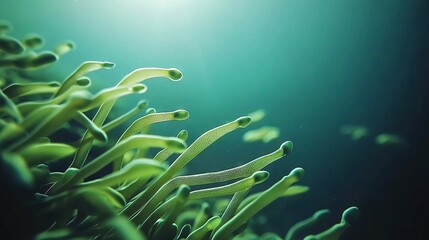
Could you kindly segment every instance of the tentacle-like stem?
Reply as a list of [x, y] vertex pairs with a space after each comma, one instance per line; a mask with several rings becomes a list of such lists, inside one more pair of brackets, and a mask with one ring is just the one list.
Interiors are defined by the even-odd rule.
[[113, 129], [119, 126], [127, 121], [132, 117], [144, 109], [147, 105], [148, 104], [147, 101], [143, 100], [142, 100], [138, 102], [134, 108], [126, 113], [123, 114], [119, 117], [111, 121], [104, 125], [103, 125], [102, 129], [106, 132], [108, 132]]
[[74, 176], [62, 186], [58, 189], [61, 190], [66, 189], [76, 184], [102, 168], [108, 164], [114, 159], [122, 155], [129, 150], [134, 149], [141, 147], [148, 147], [169, 148], [174, 151], [178, 152], [182, 152], [186, 148], [186, 144], [181, 140], [177, 138], [155, 136], [151, 135], [135, 135], [122, 142], [98, 157], [80, 169], [79, 169], [78, 173]]
[[[301, 185], [293, 185], [286, 189], [280, 196], [281, 197], [288, 197], [293, 196], [307, 192], [309, 189], [309, 187]], [[259, 192], [251, 195], [244, 199], [240, 205], [237, 211], [239, 211], [245, 207], [245, 206], [253, 201], [260, 196], [264, 192]]]
[[[116, 86], [116, 87], [133, 85], [150, 78], [159, 77], [166, 77], [174, 81], [181, 80], [182, 74], [179, 70], [175, 69], [148, 68], [142, 68], [134, 71], [123, 78]], [[81, 167], [84, 163], [87, 156], [91, 148], [92, 140], [87, 141], [90, 136], [86, 132], [83, 137], [73, 160], [71, 167]], [[93, 122], [98, 126], [102, 126], [112, 108], [116, 102], [114, 99], [103, 104], [99, 109], [94, 117]]]
[[65, 42], [58, 45], [54, 48], [53, 52], [59, 56], [63, 55], [69, 52], [73, 49], [75, 48], [75, 44], [73, 42], [69, 41], [67, 42]]
[[108, 139], [107, 134], [100, 128], [93, 123], [86, 115], [79, 111], [77, 111], [77, 113], [74, 118], [76, 120], [88, 129], [88, 130], [94, 137], [94, 138], [103, 143], [106, 143]]
[[87, 111], [112, 100], [115, 100], [123, 96], [133, 93], [144, 93], [147, 89], [145, 85], [141, 84], [135, 84], [137, 85], [123, 87], [119, 87], [107, 89], [101, 91], [95, 95], [90, 104], [89, 104], [82, 109], [82, 111]]
[[39, 83], [28, 83], [24, 84], [16, 83], [10, 85], [6, 87], [3, 91], [9, 98], [13, 98], [38, 94], [49, 94], [53, 93], [59, 88], [60, 84], [57, 82], [41, 82]]
[[[115, 119], [104, 125], [101, 129], [106, 133], [107, 133], [114, 129], [128, 120], [136, 114], [146, 107], [147, 103], [146, 101], [142, 100], [137, 103], [136, 107], [126, 113]], [[93, 136], [88, 137], [85, 141], [89, 142], [92, 141], [98, 138], [94, 138], [94, 134], [91, 132], [89, 128], [88, 129], [88, 130]], [[91, 120], [92, 126], [97, 126], [92, 122]], [[106, 141], [102, 141], [103, 143]]]
[[195, 230], [202, 226], [208, 219], [209, 215], [208, 213], [209, 211], [209, 203], [205, 202], [204, 201], [201, 205], [201, 207], [197, 215], [195, 216], [194, 221], [192, 227], [193, 230]]
[[[156, 161], [161, 162], [161, 163], [168, 159], [173, 153], [167, 149], [163, 149], [156, 154], [153, 159]], [[182, 141], [186, 141], [188, 137], [188, 132], [185, 130], [181, 130], [178, 134], [177, 136], [178, 138], [184, 140]]]
[[[92, 97], [86, 92], [82, 91], [74, 93], [66, 103], [62, 107], [58, 109], [48, 117], [40, 124], [36, 128], [30, 135], [14, 145], [13, 148], [20, 146], [40, 137], [47, 136], [62, 126], [63, 123], [76, 116], [78, 111], [87, 111], [100, 105], [105, 101], [109, 101], [130, 93], [139, 93], [146, 90], [145, 85], [137, 85], [130, 87], [117, 88], [105, 90]], [[105, 139], [108, 137], [103, 137], [97, 134], [103, 131], [94, 131], [97, 128], [91, 127], [92, 132], [96, 133], [100, 139]], [[81, 120], [85, 123], [89, 123], [82, 118], [78, 116], [78, 120]]]
[[142, 177], [147, 177], [147, 176], [151, 177], [159, 174], [165, 171], [165, 167], [157, 162], [152, 160], [146, 159], [138, 159], [140, 160], [135, 160], [120, 170], [112, 173], [104, 177], [77, 185], [79, 187], [88, 187], [86, 186], [94, 187], [98, 187], [115, 186], [121, 183], [126, 181], [130, 181]]
[[5, 114], [7, 116], [11, 117], [14, 121], [19, 123], [20, 122], [22, 121], [22, 116], [20, 112], [13, 101], [5, 94], [4, 94], [2, 90], [0, 90], [0, 113], [1, 115]]
[[25, 159], [28, 166], [36, 166], [43, 163], [47, 163], [52, 162], [57, 160], [71, 155], [75, 152], [75, 148], [69, 145], [60, 143], [43, 143], [39, 144], [35, 143], [37, 144], [32, 144], [18, 151], [19, 154]]
[[232, 232], [244, 224], [255, 214], [263, 208], [279, 197], [289, 186], [301, 179], [304, 174], [304, 170], [301, 168], [295, 168], [290, 174], [284, 177], [278, 182], [268, 189], [256, 199], [240, 211], [232, 218], [221, 227], [218, 230], [213, 236], [213, 240], [228, 239]]
[[143, 240], [147, 240], [146, 236], [145, 236], [140, 232], [136, 229], [136, 227], [125, 218], [121, 216], [116, 216], [100, 223], [100, 229], [104, 234], [106, 231], [113, 234], [112, 238], [115, 239], [122, 239]]
[[[176, 120], [184, 120], [189, 117], [189, 113], [185, 110], [177, 110], [173, 112], [157, 113], [149, 114], [143, 117], [136, 120], [126, 129], [117, 142], [118, 143], [139, 132], [143, 129], [152, 124], [162, 122]], [[122, 159], [115, 159], [113, 162], [113, 171], [119, 170], [123, 166], [127, 163], [123, 163]]]
[[[210, 197], [216, 197], [228, 195], [231, 195], [237, 192], [242, 191], [245, 189], [251, 188], [253, 185], [258, 184], [264, 181], [269, 177], [269, 173], [265, 171], [258, 171], [251, 176], [230, 184], [222, 186], [204, 189], [192, 191], [190, 194], [189, 199], [192, 200]], [[147, 205], [140, 210], [132, 219], [136, 222], [144, 222], [146, 218], [148, 218], [154, 210], [155, 210], [156, 206], [151, 205]]]
[[90, 78], [84, 77], [80, 78], [76, 80], [76, 85], [74, 85], [70, 88], [64, 93], [60, 95], [50, 99], [43, 101], [34, 101], [24, 102], [17, 105], [17, 106], [19, 110], [24, 116], [28, 116], [29, 115], [40, 108], [51, 105], [56, 104], [61, 104], [68, 100], [68, 99], [73, 93], [77, 91], [81, 91], [90, 86], [91, 82]]
[[109, 69], [114, 67], [114, 63], [108, 62], [104, 62], [89, 61], [82, 63], [71, 75], [64, 80], [61, 86], [56, 93], [54, 97], [56, 97], [62, 94], [68, 90], [71, 87], [76, 84], [77, 79], [81, 78], [81, 77], [90, 72], [93, 71], [100, 69], [105, 68]]
[[188, 118], [189, 117], [189, 113], [185, 110], [177, 110], [173, 112], [155, 113], [149, 114], [143, 117], [138, 119], [131, 124], [124, 132], [121, 136], [118, 141], [119, 142], [139, 132], [146, 127], [154, 123], [155, 123], [174, 120], [184, 120]]
[[191, 200], [204, 198], [211, 197], [215, 197], [229, 195], [239, 192], [252, 187], [253, 185], [258, 184], [264, 181], [269, 177], [269, 173], [266, 171], [258, 171], [251, 176], [230, 184], [222, 186], [205, 189], [197, 190], [191, 192], [190, 197]]
[[200, 240], [209, 232], [214, 229], [220, 224], [221, 220], [219, 216], [214, 216], [209, 219], [208, 219], [206, 223], [191, 233], [186, 239], [189, 240]]
[[311, 217], [301, 221], [293, 225], [288, 231], [286, 237], [285, 235], [285, 240], [297, 240], [298, 238], [298, 234], [302, 231], [312, 226], [327, 216], [330, 212], [328, 209], [323, 209], [314, 213]]
[[48, 65], [57, 61], [58, 61], [58, 56], [55, 54], [51, 52], [44, 52], [35, 55], [23, 56], [18, 57], [13, 59], [0, 59], [0, 67], [2, 66], [16, 68], [21, 69], [32, 70], [47, 66]]
[[68, 102], [64, 104], [64, 106], [56, 111], [50, 115], [46, 117], [46, 119], [36, 126], [32, 132], [28, 136], [13, 144], [9, 149], [17, 149], [29, 143], [38, 138], [48, 136], [62, 126], [62, 124], [70, 119], [76, 115], [76, 111], [82, 109], [91, 102], [90, 96], [84, 92], [80, 92], [71, 97]]
[[250, 188], [243, 190], [236, 193], [233, 196], [224, 212], [221, 218], [221, 221], [217, 227], [214, 232], [219, 228], [222, 226], [234, 216], [240, 204], [246, 196], [250, 190]]
[[166, 172], [156, 179], [154, 181], [146, 190], [143, 194], [138, 197], [134, 202], [129, 205], [123, 210], [123, 214], [130, 216], [136, 212], [137, 210], [141, 208], [143, 203], [147, 202], [159, 189], [163, 185], [170, 179], [188, 163], [194, 158], [202, 151], [209, 146], [218, 139], [228, 133], [238, 128], [242, 128], [247, 126], [251, 121], [249, 117], [241, 117], [236, 120], [218, 127], [210, 130], [203, 134], [190, 145], [171, 165]]
[[[150, 179], [151, 178], [143, 177], [132, 182], [126, 186], [121, 188], [120, 190], [123, 195], [128, 199], [135, 195], [135, 193], [141, 189]], [[166, 148], [157, 153], [158, 154], [152, 159], [161, 163], [162, 163], [170, 156], [174, 154], [174, 152], [169, 150], [170, 149]], [[181, 139], [185, 142], [188, 136], [188, 132], [185, 130], [181, 130], [177, 136], [177, 138]]]
[[22, 45], [26, 48], [28, 48], [34, 50], [39, 49], [44, 43], [44, 41], [42, 37], [36, 34], [32, 34], [27, 36], [22, 41]]
[[182, 185], [178, 190], [175, 197], [176, 198], [175, 205], [174, 209], [167, 215], [164, 222], [157, 228], [155, 233], [153, 239], [157, 239], [161, 240], [167, 238], [163, 238], [163, 237], [168, 230], [174, 222], [178, 215], [182, 210], [188, 200], [190, 193], [190, 189], [187, 185]]
[[291, 152], [293, 147], [292, 142], [288, 141], [283, 143], [279, 149], [272, 153], [265, 155], [254, 160], [241, 166], [221, 171], [199, 174], [184, 176], [179, 176], [172, 179], [165, 184], [155, 193], [153, 195], [151, 199], [147, 200], [145, 206], [141, 209], [148, 213], [150, 212], [177, 187], [183, 184], [190, 186], [208, 184], [226, 181], [235, 179], [243, 177], [248, 177], [257, 171], [261, 169], [274, 161]]
[[359, 209], [356, 207], [350, 207], [344, 211], [342, 215], [341, 222], [322, 232], [316, 235], [310, 235], [305, 237], [304, 240], [337, 240], [350, 225], [356, 222], [359, 216]]

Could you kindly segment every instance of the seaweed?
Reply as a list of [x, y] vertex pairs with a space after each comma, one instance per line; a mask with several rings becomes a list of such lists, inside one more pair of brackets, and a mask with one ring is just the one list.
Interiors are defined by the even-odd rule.
[[[254, 185], [264, 182], [270, 174], [262, 169], [292, 152], [293, 146], [292, 141], [286, 141], [276, 150], [240, 166], [220, 171], [186, 175], [181, 171], [203, 151], [226, 134], [249, 125], [253, 119], [249, 116], [243, 116], [207, 131], [190, 144], [186, 143], [188, 132], [182, 129], [175, 137], [149, 134], [149, 127], [154, 123], [185, 120], [190, 116], [186, 110], [157, 113], [154, 109], [147, 109], [146, 114], [125, 127], [124, 125], [147, 107], [147, 102], [143, 100], [136, 103], [135, 108], [114, 119], [110, 113], [118, 99], [124, 96], [147, 92], [147, 87], [141, 82], [153, 78], [166, 78], [173, 81], [180, 81], [184, 75], [176, 68], [140, 68], [127, 75], [114, 86], [100, 90], [96, 93], [90, 92], [91, 80], [86, 74], [97, 70], [114, 68], [112, 62], [86, 61], [62, 81], [47, 82], [38, 80], [31, 74], [34, 70], [49, 67], [75, 46], [70, 42], [61, 43], [51, 51], [39, 51], [43, 46], [43, 38], [37, 35], [31, 35], [21, 41], [8, 35], [11, 26], [5, 22], [0, 23], [0, 136], [2, 205], [3, 215], [1, 224], [6, 227], [1, 236], [9, 239], [187, 239], [191, 240], [204, 239], [220, 240], [227, 239], [282, 239], [273, 233], [257, 236], [245, 231], [249, 219], [276, 199], [301, 194], [308, 191], [308, 186], [293, 185], [304, 176], [303, 168], [296, 168], [265, 191], [248, 195]], [[304, 239], [337, 239], [341, 234], [358, 217], [358, 208], [352, 207], [344, 211], [342, 222], [317, 235], [309, 235]], [[319, 219], [319, 211], [315, 216], [292, 227], [285, 239], [296, 239], [298, 233]], [[53, 137], [64, 129], [79, 136], [79, 142]], [[62, 171], [52, 171], [55, 162], [67, 167]], [[98, 177], [99, 171], [110, 166], [112, 170]], [[119, 129], [122, 133], [118, 138], [109, 132]], [[103, 151], [91, 152], [93, 146], [100, 146]], [[149, 149], [158, 152], [153, 156], [149, 154]], [[166, 160], [174, 155], [175, 159], [170, 163]], [[226, 201], [218, 197], [232, 196]], [[72, 121], [81, 127], [71, 127]], [[216, 184], [212, 187], [205, 187], [206, 184]]]

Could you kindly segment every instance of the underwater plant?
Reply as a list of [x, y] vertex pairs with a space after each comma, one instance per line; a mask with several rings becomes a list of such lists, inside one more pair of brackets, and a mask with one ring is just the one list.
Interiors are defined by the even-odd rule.
[[[351, 140], [356, 141], [368, 136], [370, 132], [368, 128], [364, 126], [363, 126], [344, 125], [340, 127], [340, 133], [343, 135], [349, 136]], [[406, 141], [404, 138], [397, 134], [387, 133], [380, 133], [374, 136], [374, 143], [377, 145], [393, 145], [402, 146], [406, 145]]]
[[375, 143], [379, 145], [403, 145], [405, 144], [405, 140], [400, 136], [395, 134], [383, 133], [379, 134], [375, 137]]
[[[88, 61], [83, 63], [62, 81], [47, 82], [34, 79], [30, 71], [48, 66], [57, 61], [61, 55], [72, 49], [72, 43], [61, 44], [55, 50], [46, 52], [37, 51], [43, 44], [43, 39], [37, 35], [21, 40], [8, 36], [9, 24], [2, 22], [0, 26], [0, 156], [0, 175], [2, 194], [2, 236], [8, 239], [141, 239], [162, 240], [185, 239], [191, 240], [264, 239], [283, 239], [274, 233], [258, 236], [245, 230], [249, 219], [276, 199], [301, 194], [308, 190], [306, 186], [294, 185], [305, 175], [302, 168], [293, 169], [276, 183], [264, 191], [250, 194], [253, 186], [263, 182], [269, 177], [269, 173], [263, 170], [266, 166], [291, 153], [293, 146], [292, 141], [286, 141], [276, 150], [239, 166], [225, 170], [182, 176], [182, 170], [203, 151], [226, 134], [249, 125], [252, 120], [250, 116], [243, 116], [207, 131], [190, 144], [186, 143], [188, 132], [182, 129], [175, 137], [154, 135], [148, 132], [149, 126], [162, 122], [186, 120], [190, 113], [181, 109], [169, 112], [157, 112], [150, 107], [143, 116], [135, 118], [148, 106], [146, 101], [139, 101], [132, 110], [117, 117], [111, 117], [111, 111], [118, 99], [127, 95], [144, 93], [148, 88], [140, 82], [153, 78], [166, 78], [173, 81], [180, 81], [184, 75], [176, 68], [140, 68], [128, 74], [114, 86], [94, 93], [90, 93], [91, 79], [86, 75], [92, 71], [111, 68], [115, 65], [109, 62]], [[342, 232], [356, 220], [359, 211], [355, 206], [344, 211], [341, 222], [319, 234], [309, 235], [304, 239], [338, 239]], [[291, 228], [285, 239], [298, 239], [299, 234], [320, 219], [321, 213], [317, 212], [313, 217], [298, 223]], [[61, 131], [80, 136], [78, 141], [68, 139]], [[221, 203], [214, 198], [231, 195], [227, 202]], [[119, 129], [123, 133], [117, 138], [111, 131]], [[60, 162], [65, 169], [52, 171]], [[108, 172], [96, 177], [99, 172], [107, 168]], [[131, 119], [136, 119], [127, 127], [122, 127]], [[156, 150], [156, 154], [151, 156], [149, 150]], [[206, 184], [218, 184], [213, 187], [205, 187]], [[94, 146], [103, 150], [91, 151]], [[169, 164], [170, 157], [176, 158]]]
[[257, 129], [247, 131], [243, 136], [243, 141], [246, 142], [250, 142], [261, 141], [265, 143], [267, 143], [279, 137], [280, 133], [279, 129], [276, 127], [268, 126], [264, 126]]
[[344, 125], [340, 127], [340, 133], [343, 135], [349, 136], [351, 140], [356, 141], [361, 139], [369, 135], [369, 131], [367, 127], [363, 126], [349, 125]]

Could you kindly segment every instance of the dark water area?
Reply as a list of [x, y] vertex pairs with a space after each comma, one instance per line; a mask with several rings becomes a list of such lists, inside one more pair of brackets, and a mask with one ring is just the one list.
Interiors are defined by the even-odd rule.
[[[275, 201], [254, 218], [261, 222], [255, 225], [255, 230], [277, 232], [283, 237], [290, 226], [324, 208], [332, 210], [330, 217], [313, 231], [318, 232], [340, 221], [342, 211], [353, 205], [360, 208], [359, 221], [345, 232], [341, 239], [426, 239], [427, 206], [429, 159], [429, 2], [424, 0], [358, 1], [149, 1], [13, 1], [8, 0], [0, 2], [0, 19], [8, 20], [14, 27], [13, 34], [19, 38], [34, 32], [44, 36], [48, 48], [62, 41], [72, 39], [78, 48], [65, 56], [52, 68], [40, 74], [48, 76], [66, 76], [85, 60], [111, 61], [117, 64], [114, 69], [91, 73], [90, 77], [94, 79], [94, 89], [113, 86], [125, 75], [139, 67], [177, 67], [185, 75], [179, 83], [157, 78], [146, 82], [149, 91], [142, 97], [160, 112], [186, 108], [192, 117], [185, 121], [158, 124], [151, 129], [156, 134], [174, 136], [182, 129], [189, 130], [189, 144], [207, 130], [259, 109], [265, 109], [266, 117], [261, 121], [225, 136], [201, 154], [185, 170], [190, 173], [214, 171], [237, 166], [275, 150], [287, 139], [294, 143], [294, 152], [264, 169], [270, 172], [270, 178], [254, 190], [264, 190], [296, 167], [305, 168], [305, 177], [298, 184], [309, 186], [311, 190], [305, 194]], [[278, 127], [281, 135], [269, 143], [258, 142], [246, 143], [241, 139], [245, 132], [265, 125]], [[354, 140], [348, 135], [341, 134], [340, 128], [347, 125], [364, 127], [369, 131], [362, 138]], [[120, 115], [142, 98], [133, 96], [122, 99], [114, 113]], [[384, 132], [399, 136], [403, 143], [377, 144], [375, 138]]]

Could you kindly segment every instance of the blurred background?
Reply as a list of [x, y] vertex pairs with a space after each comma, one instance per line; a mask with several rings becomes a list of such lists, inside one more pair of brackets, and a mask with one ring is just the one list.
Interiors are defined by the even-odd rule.
[[[103, 87], [113, 86], [129, 72], [142, 67], [176, 67], [185, 74], [181, 82], [172, 82], [165, 79], [152, 79], [145, 82], [149, 89], [143, 96], [135, 96], [122, 99], [114, 113], [118, 115], [126, 111], [142, 98], [159, 111], [171, 111], [182, 107], [190, 112], [191, 117], [185, 121], [161, 124], [153, 127], [154, 133], [172, 136], [182, 129], [189, 130], [189, 143], [209, 129], [260, 109], [267, 114], [263, 120], [222, 138], [194, 160], [186, 170], [190, 173], [205, 172], [223, 169], [238, 165], [275, 150], [286, 140], [294, 141], [294, 152], [266, 168], [271, 174], [270, 178], [255, 190], [263, 190], [298, 166], [306, 169], [306, 175], [300, 184], [310, 186], [310, 191], [300, 196], [276, 201], [255, 218], [257, 231], [274, 231], [284, 236], [291, 224], [310, 216], [319, 209], [329, 208], [332, 216], [320, 230], [339, 221], [342, 211], [350, 206], [359, 206], [361, 213], [359, 222], [347, 231], [341, 239], [426, 239], [423, 230], [428, 212], [424, 198], [429, 189], [427, 175], [429, 168], [428, 104], [429, 84], [429, 1], [423, 0], [300, 1], [296, 0], [248, 1], [205, 0], [169, 1], [114, 1], [2, 0], [0, 4], [0, 18], [13, 24], [13, 37], [23, 38], [30, 33], [38, 33], [46, 39], [45, 49], [51, 49], [61, 42], [72, 40], [76, 45], [76, 49], [64, 56], [54, 67], [39, 71], [50, 80], [62, 80], [84, 61], [110, 61], [116, 64], [115, 68], [91, 73], [94, 93]], [[279, 137], [267, 142], [243, 142], [244, 132], [272, 125], [279, 129]]]

